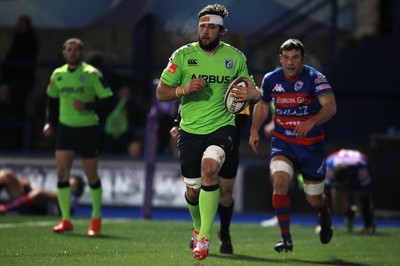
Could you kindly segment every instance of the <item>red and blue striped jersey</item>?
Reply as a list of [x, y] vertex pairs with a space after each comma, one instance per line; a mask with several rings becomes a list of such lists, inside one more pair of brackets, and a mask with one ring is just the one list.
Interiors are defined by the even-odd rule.
[[263, 90], [263, 100], [266, 102], [273, 102], [275, 106], [275, 117], [274, 115], [275, 129], [273, 135], [276, 137], [289, 142], [304, 145], [310, 145], [325, 140], [325, 135], [322, 125], [318, 125], [311, 129], [306, 137], [300, 139], [295, 136], [293, 132], [294, 128], [301, 122], [309, 119], [316, 115], [322, 107], [317, 98], [329, 93], [333, 93], [331, 86], [323, 74], [308, 65], [304, 65], [304, 68], [299, 78], [295, 80], [291, 80], [284, 75], [283, 68], [279, 68], [266, 74], [262, 81], [261, 87]]
[[357, 150], [346, 149], [342, 149], [331, 154], [327, 157], [326, 166], [326, 174], [327, 184], [331, 183], [334, 179], [334, 175], [333, 171], [336, 166], [341, 165], [346, 165], [351, 169], [352, 173], [351, 175], [352, 183], [362, 190], [368, 190], [372, 181], [369, 173], [367, 156], [361, 152]]

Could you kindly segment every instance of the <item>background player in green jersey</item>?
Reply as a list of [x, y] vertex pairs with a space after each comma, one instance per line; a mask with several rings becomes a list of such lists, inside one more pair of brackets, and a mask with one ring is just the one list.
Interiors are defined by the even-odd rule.
[[56, 157], [58, 181], [57, 188], [58, 199], [60, 206], [62, 219], [60, 223], [53, 228], [53, 232], [61, 232], [73, 230], [70, 211], [71, 188], [68, 181], [75, 153], [76, 152], [81, 156], [83, 170], [88, 180], [90, 196], [92, 201], [92, 219], [87, 234], [91, 236], [100, 234], [101, 220], [101, 205], [102, 193], [101, 184], [98, 174], [98, 160], [100, 131], [99, 120], [96, 110], [106, 105], [113, 93], [105, 82], [101, 73], [97, 69], [83, 61], [83, 44], [81, 40], [76, 38], [70, 38], [63, 44], [63, 54], [66, 64], [54, 70], [47, 88], [48, 102], [46, 116], [46, 123], [43, 129], [44, 135], [48, 137], [53, 134], [55, 124], [58, 124], [56, 138]]
[[196, 259], [201, 260], [208, 256], [210, 236], [221, 194], [233, 188], [234, 179], [221, 178], [237, 173], [223, 167], [225, 158], [231, 154], [236, 139], [235, 115], [227, 111], [224, 102], [224, 96], [229, 83], [238, 77], [244, 77], [251, 81], [248, 88], [241, 88], [237, 96], [240, 101], [260, 99], [260, 93], [255, 87], [253, 79], [249, 74], [245, 56], [235, 48], [221, 41], [221, 36], [227, 31], [222, 22], [228, 13], [225, 7], [221, 5], [215, 4], [206, 6], [199, 12], [198, 41], [184, 46], [174, 52], [161, 76], [160, 82], [157, 88], [157, 98], [161, 101], [171, 101], [180, 98], [182, 103], [179, 139], [178, 146], [182, 177], [183, 181], [187, 187], [185, 196], [194, 227], [194, 242], [192, 254]]

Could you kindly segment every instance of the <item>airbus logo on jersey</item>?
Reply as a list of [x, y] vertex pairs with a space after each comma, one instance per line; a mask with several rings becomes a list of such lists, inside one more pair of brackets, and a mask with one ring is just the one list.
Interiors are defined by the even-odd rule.
[[206, 83], [222, 83], [229, 84], [230, 78], [230, 76], [223, 76], [207, 75], [203, 75], [201, 74], [197, 76], [194, 73], [191, 78], [192, 79], [200, 78], [204, 78]]
[[274, 88], [271, 90], [274, 92], [285, 92], [285, 91], [281, 84], [276, 84]]
[[198, 59], [188, 59], [187, 63], [188, 63], [189, 66], [197, 66], [198, 65], [197, 60]]
[[72, 87], [64, 87], [59, 91], [63, 94], [67, 94], [78, 93], [80, 94], [85, 92], [83, 91], [85, 91], [83, 87], [74, 88]]

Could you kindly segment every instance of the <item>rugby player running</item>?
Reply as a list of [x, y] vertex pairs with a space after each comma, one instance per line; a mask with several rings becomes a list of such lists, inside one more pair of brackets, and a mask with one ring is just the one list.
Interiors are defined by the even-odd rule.
[[281, 240], [274, 246], [277, 252], [294, 250], [290, 230], [291, 199], [288, 193], [291, 180], [298, 172], [302, 174], [304, 182], [304, 190], [308, 203], [318, 211], [321, 228], [320, 235], [320, 240], [322, 244], [330, 243], [333, 233], [328, 197], [324, 193], [324, 182], [326, 169], [325, 164], [326, 155], [325, 150], [323, 123], [329, 121], [336, 113], [336, 102], [331, 86], [323, 74], [304, 63], [305, 50], [303, 45], [298, 39], [289, 39], [281, 45], [279, 52], [279, 59], [282, 67], [266, 74], [263, 78], [261, 88], [263, 92], [262, 98], [254, 107], [250, 132], [249, 144], [256, 154], [260, 141], [259, 130], [268, 115], [271, 101], [275, 107], [273, 136], [271, 140], [271, 149], [270, 172], [272, 176], [273, 188], [272, 203], [280, 226]]
[[235, 78], [242, 77], [247, 78], [250, 84], [247, 88], [242, 87], [234, 96], [240, 101], [259, 99], [261, 93], [255, 87], [253, 78], [249, 73], [245, 56], [239, 50], [220, 40], [226, 29], [223, 22], [228, 14], [227, 10], [224, 6], [216, 4], [205, 6], [198, 14], [199, 19], [198, 30], [198, 41], [186, 45], [176, 50], [169, 59], [169, 63], [162, 73], [157, 90], [157, 98], [161, 101], [172, 101], [180, 98], [182, 103], [181, 112], [180, 131], [177, 146], [178, 146], [182, 178], [187, 188], [185, 195], [187, 205], [193, 221], [194, 231], [194, 242], [192, 254], [197, 260], [203, 260], [208, 256], [212, 230], [220, 199], [224, 197], [223, 193], [232, 193], [235, 172], [224, 167], [224, 160], [230, 155], [235, 143], [236, 134], [235, 115], [225, 108], [224, 97], [227, 87]]

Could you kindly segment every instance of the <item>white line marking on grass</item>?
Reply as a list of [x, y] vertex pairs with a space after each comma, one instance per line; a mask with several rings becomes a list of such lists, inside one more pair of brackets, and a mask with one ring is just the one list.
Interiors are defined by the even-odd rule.
[[[52, 226], [56, 224], [58, 222], [52, 221], [36, 221], [38, 222], [34, 222], [14, 223], [10, 223], [0, 224], [0, 229], [10, 228], [27, 227], [43, 227]], [[102, 219], [102, 224], [106, 224], [125, 223], [131, 221], [130, 219], [120, 218], [122, 219]], [[72, 221], [74, 225], [84, 225], [88, 223], [87, 221], [83, 220]]]

